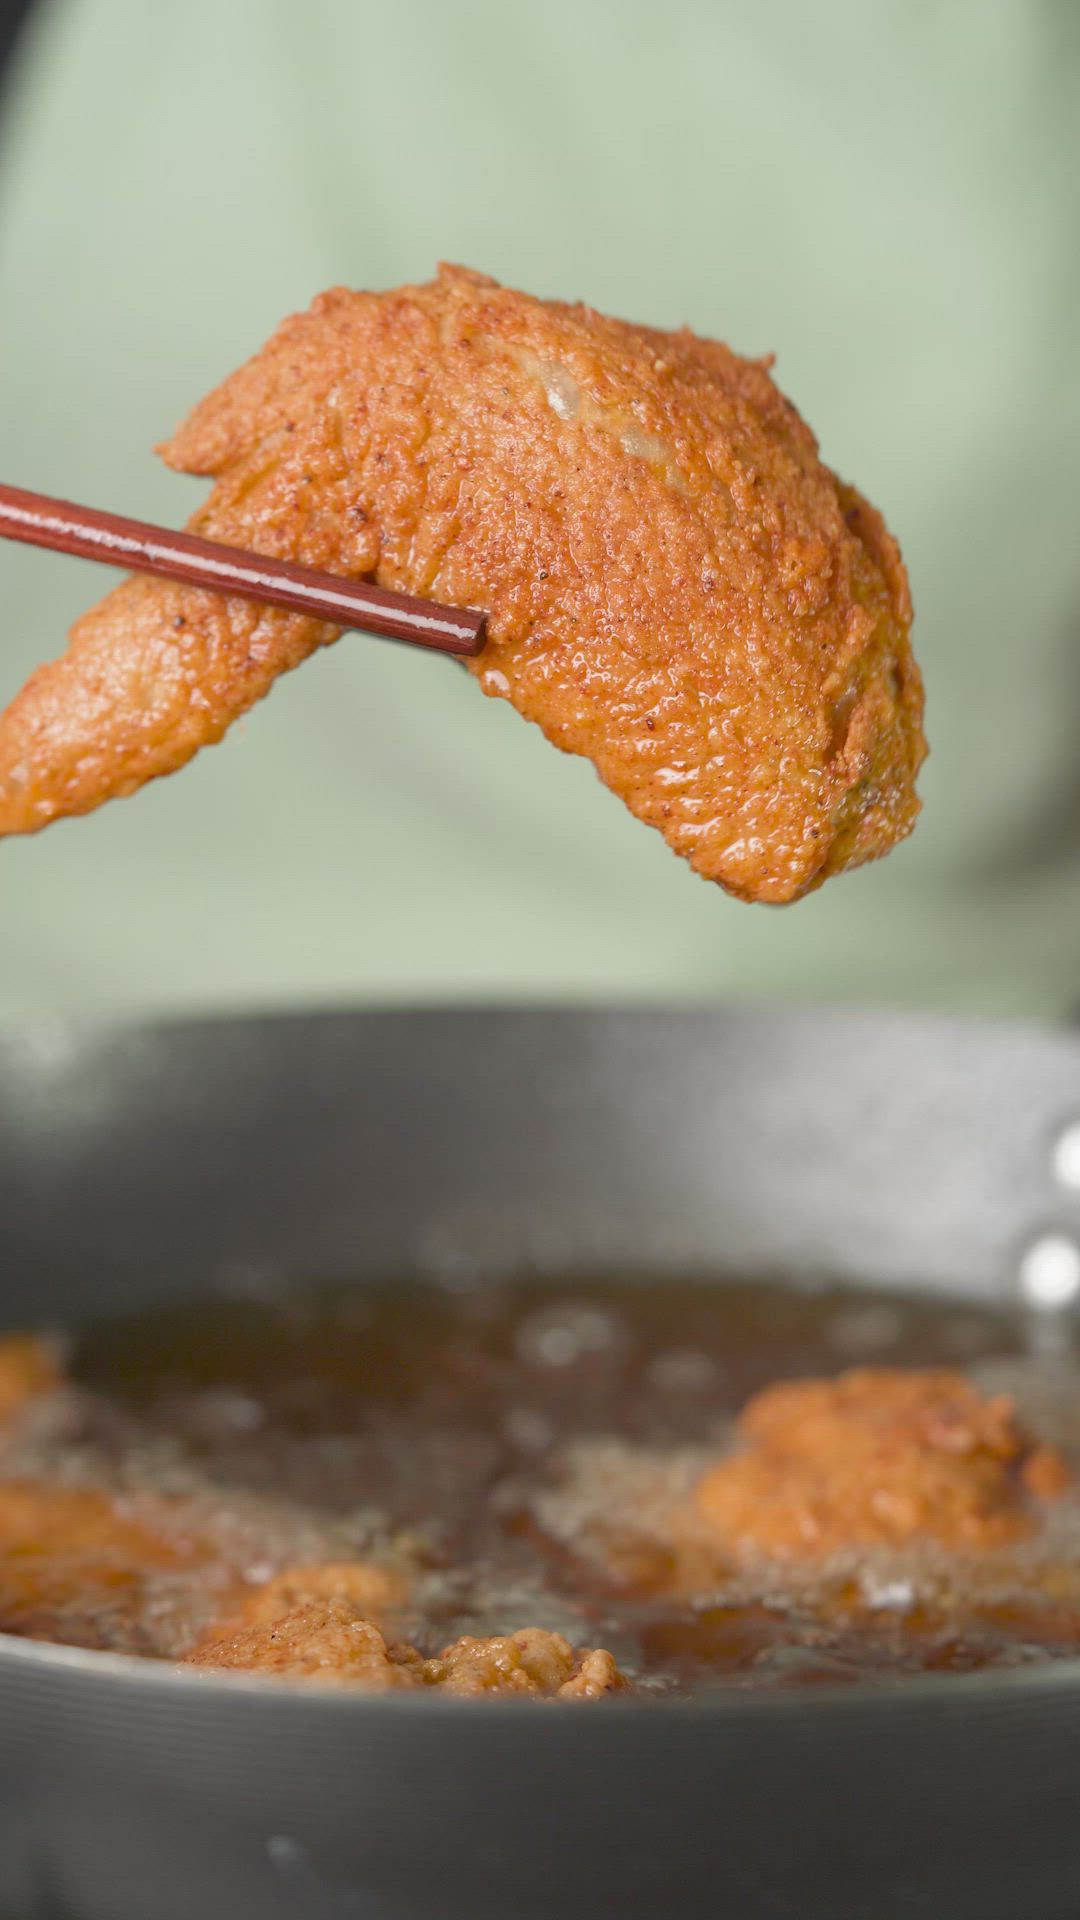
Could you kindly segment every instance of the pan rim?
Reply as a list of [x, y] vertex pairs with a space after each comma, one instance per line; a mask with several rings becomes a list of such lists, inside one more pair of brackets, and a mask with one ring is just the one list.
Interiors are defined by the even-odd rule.
[[296, 1026], [347, 1022], [370, 1024], [383, 1020], [482, 1018], [501, 1021], [608, 1017], [614, 1020], [714, 1018], [724, 1022], [749, 1015], [787, 1023], [815, 1019], [847, 1025], [894, 1023], [913, 1029], [992, 1033], [1004, 1040], [1070, 1042], [1080, 1051], [1080, 1029], [1066, 1018], [1050, 1014], [996, 1016], [983, 1011], [911, 1007], [888, 998], [848, 1004], [798, 995], [777, 1000], [765, 994], [743, 993], [730, 998], [704, 995], [668, 999], [653, 997], [611, 999], [600, 995], [526, 999], [394, 997], [386, 995], [359, 1005], [336, 997], [310, 1004], [271, 1000], [235, 1007], [224, 1004], [147, 1011], [145, 1017], [126, 1018], [120, 1013], [31, 1014], [21, 1018], [9, 1015], [0, 1020], [0, 1045], [26, 1050], [39, 1036], [46, 1041], [63, 1032], [76, 1041], [133, 1041], [197, 1029], [244, 1028], [267, 1025]]

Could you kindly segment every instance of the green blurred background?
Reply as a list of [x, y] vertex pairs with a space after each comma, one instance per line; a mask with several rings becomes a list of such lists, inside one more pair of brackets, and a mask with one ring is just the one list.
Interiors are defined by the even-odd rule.
[[[354, 635], [286, 681], [222, 747], [131, 801], [0, 850], [0, 1016], [376, 999], [831, 997], [1055, 1013], [1080, 1005], [1080, 12], [1072, 0], [690, 0], [547, 0], [545, 5], [353, 0], [37, 0], [0, 108], [0, 437], [3, 478], [138, 514], [181, 521], [201, 484], [165, 474], [149, 451], [193, 401], [327, 283], [378, 287], [427, 276], [442, 256], [540, 293], [582, 298], [621, 315], [718, 334], [744, 352], [778, 351], [778, 377], [818, 432], [826, 458], [882, 505], [912, 570], [932, 748], [917, 836], [894, 856], [785, 911], [743, 907], [698, 880], [595, 781], [452, 666]], [[0, 690], [7, 697], [108, 580], [76, 562], [0, 548]]]

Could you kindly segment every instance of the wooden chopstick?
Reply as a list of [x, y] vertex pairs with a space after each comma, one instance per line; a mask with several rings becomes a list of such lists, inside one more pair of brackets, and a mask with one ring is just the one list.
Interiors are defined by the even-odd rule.
[[354, 580], [119, 516], [0, 484], [0, 537], [153, 574], [296, 611], [344, 628], [356, 628], [461, 658], [480, 653], [486, 637], [486, 616], [476, 610], [460, 609], [381, 589], [365, 580]]

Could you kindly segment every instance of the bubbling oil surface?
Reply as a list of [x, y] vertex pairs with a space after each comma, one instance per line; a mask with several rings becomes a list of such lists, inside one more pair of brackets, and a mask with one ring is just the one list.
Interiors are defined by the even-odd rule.
[[[70, 1383], [47, 1396], [0, 1450], [0, 1478], [29, 1477], [106, 1490], [133, 1512], [162, 1495], [187, 1502], [192, 1525], [214, 1539], [231, 1574], [257, 1581], [288, 1565], [373, 1555], [408, 1567], [410, 1597], [398, 1627], [427, 1652], [461, 1635], [547, 1626], [577, 1643], [607, 1646], [638, 1687], [655, 1694], [816, 1685], [1019, 1664], [1073, 1655], [1080, 1646], [1080, 1498], [1068, 1493], [1023, 1548], [960, 1558], [922, 1547], [901, 1552], [855, 1551], [806, 1572], [774, 1567], [702, 1573], [696, 1585], [666, 1579], [665, 1520], [731, 1439], [732, 1416], [767, 1382], [863, 1365], [960, 1367], [985, 1386], [1013, 1391], [1028, 1427], [1080, 1460], [1080, 1374], [1069, 1353], [1034, 1353], [1021, 1317], [957, 1302], [777, 1285], [664, 1281], [460, 1289], [308, 1287], [266, 1298], [224, 1301], [91, 1325], [73, 1336]], [[46, 1636], [175, 1658], [215, 1615], [222, 1574], [165, 1567], [147, 1577], [135, 1603], [72, 1602]]]

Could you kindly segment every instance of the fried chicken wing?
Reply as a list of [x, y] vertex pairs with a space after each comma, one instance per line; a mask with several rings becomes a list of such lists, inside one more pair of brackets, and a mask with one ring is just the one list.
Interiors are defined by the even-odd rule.
[[[563, 750], [591, 758], [603, 781], [702, 875], [746, 900], [789, 901], [837, 871], [886, 852], [911, 829], [918, 807], [913, 781], [924, 754], [921, 683], [909, 649], [910, 602], [900, 553], [874, 508], [821, 464], [812, 434], [771, 380], [766, 363], [742, 359], [720, 343], [611, 320], [588, 308], [529, 298], [461, 268], [443, 268], [434, 282], [379, 295], [335, 289], [283, 325], [262, 352], [201, 403], [163, 451], [169, 465], [217, 482], [189, 526], [206, 536], [489, 612], [489, 645], [472, 667], [485, 693], [507, 699]], [[30, 833], [180, 768], [315, 649], [337, 638], [336, 630], [303, 617], [144, 578], [126, 581], [74, 625], [67, 654], [37, 672], [0, 720], [0, 834]]]
[[733, 1553], [762, 1552], [789, 1559], [822, 1556], [847, 1546], [896, 1545], [922, 1538], [956, 1549], [994, 1547], [1023, 1537], [1031, 1528], [1034, 1500], [1055, 1498], [1072, 1480], [1061, 1454], [1031, 1442], [1018, 1423], [1008, 1396], [985, 1397], [958, 1373], [859, 1368], [835, 1379], [785, 1382], [767, 1389], [749, 1403], [740, 1421], [743, 1448], [709, 1470], [696, 1494], [699, 1514]]

